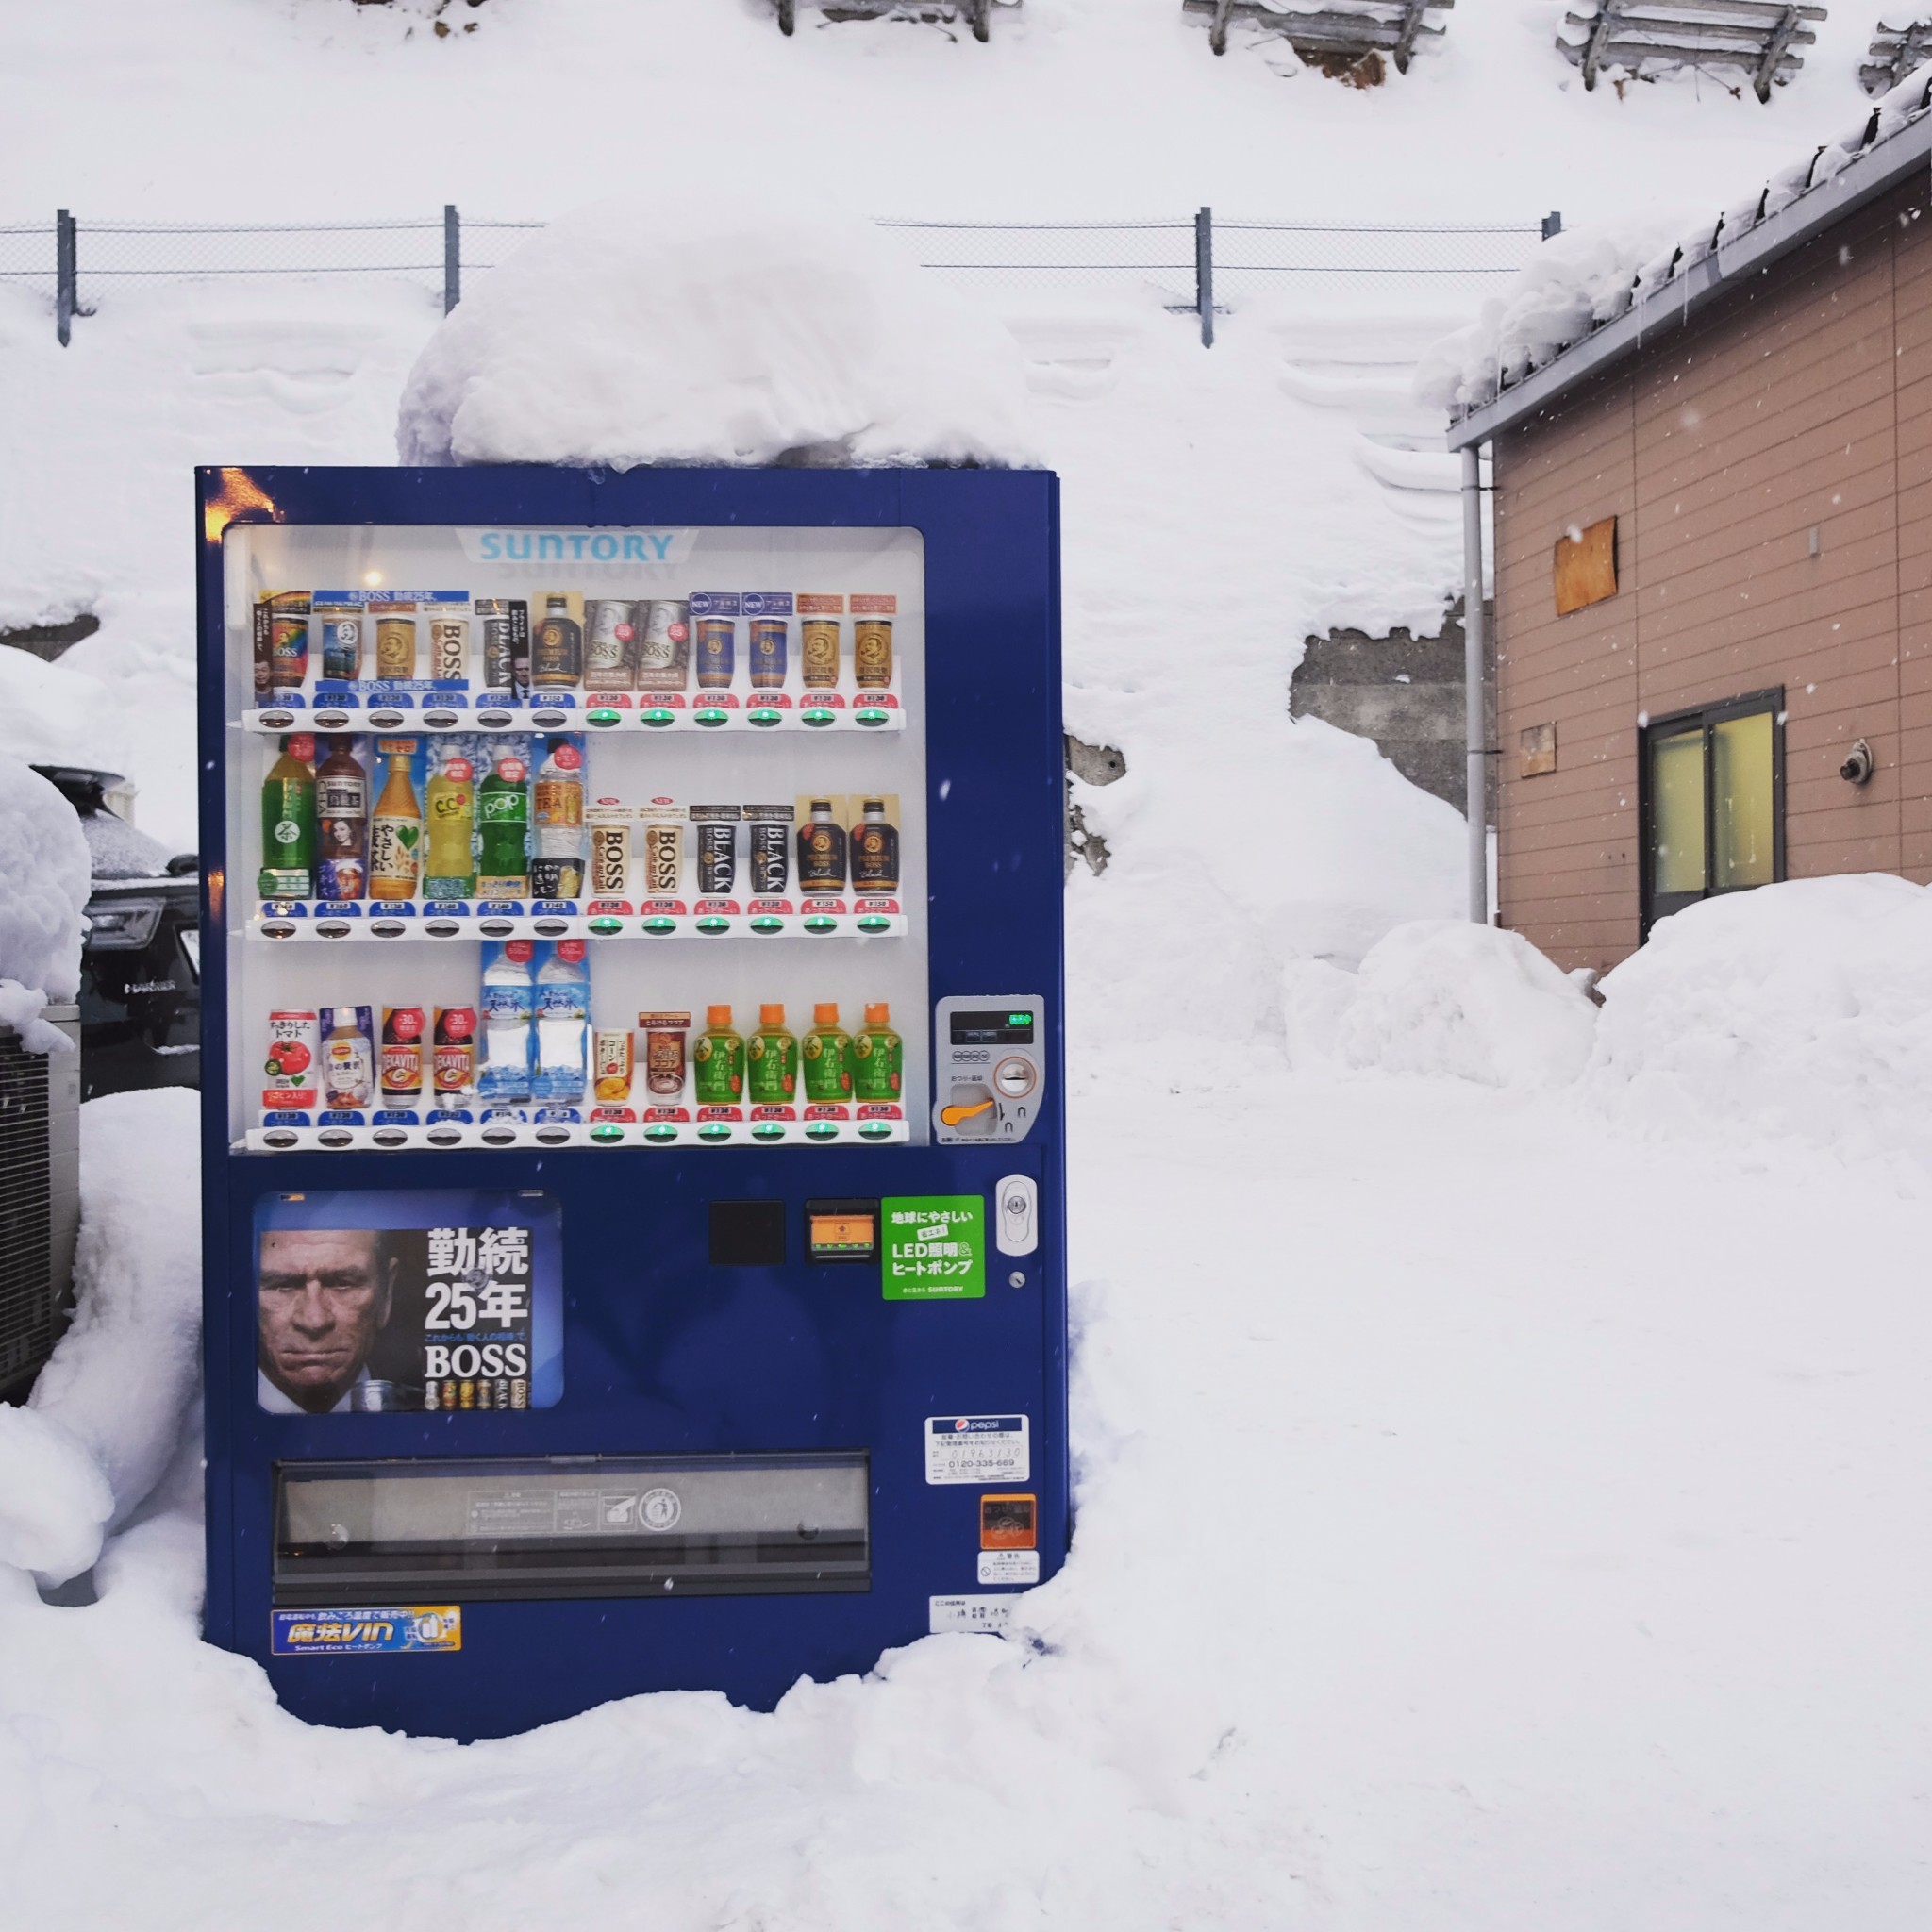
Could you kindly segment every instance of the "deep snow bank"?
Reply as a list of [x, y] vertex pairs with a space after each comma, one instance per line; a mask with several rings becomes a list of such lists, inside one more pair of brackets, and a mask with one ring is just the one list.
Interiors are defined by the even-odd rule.
[[0, 1409], [0, 1560], [63, 1582], [92, 1565], [108, 1532], [126, 1522], [154, 1488], [176, 1452], [197, 1384], [200, 1286], [197, 1167], [197, 1096], [187, 1089], [168, 1088], [111, 1096], [87, 1104], [81, 1110], [82, 1224], [76, 1260], [76, 1314], [23, 1410]]
[[1319, 959], [1291, 962], [1284, 977], [1283, 1003], [1290, 1058], [1298, 1067], [1338, 1067], [1450, 1076], [1504, 1087], [1552, 1086], [1574, 1080], [1590, 1056], [1595, 1015], [1591, 1002], [1560, 970], [1519, 934], [1447, 919], [1399, 924], [1369, 950], [1353, 974]]
[[1904, 1157], [1932, 1169], [1932, 891], [1889, 874], [1870, 874], [1795, 881], [1700, 903], [1658, 924], [1647, 945], [1605, 978], [1595, 1047], [1583, 1084], [1592, 1099], [1641, 1127], [1720, 1127], [1733, 1140], [1793, 1136], [1851, 1158]]
[[1602, 1009], [1519, 935], [1445, 920], [1403, 924], [1369, 949], [1355, 973], [1324, 959], [1291, 959], [1283, 973], [1281, 998], [1289, 1058], [1296, 1068], [1446, 1076], [1509, 1088], [1573, 1087], [1578, 1100], [1641, 1132], [1708, 1138], [1714, 1130], [1732, 1145], [1793, 1140], [1828, 1149], [1844, 1160], [1898, 1160], [1932, 1172], [1932, 890], [1883, 874], [1793, 881], [1705, 902], [1659, 923], [1647, 944], [1601, 981]]
[[861, 219], [793, 203], [763, 183], [756, 193], [697, 192], [688, 180], [680, 192], [602, 202], [558, 220], [464, 297], [418, 358], [400, 402], [397, 444], [404, 464], [547, 460], [625, 468], [647, 462], [1024, 462], [1034, 454], [1021, 356], [1008, 334]]

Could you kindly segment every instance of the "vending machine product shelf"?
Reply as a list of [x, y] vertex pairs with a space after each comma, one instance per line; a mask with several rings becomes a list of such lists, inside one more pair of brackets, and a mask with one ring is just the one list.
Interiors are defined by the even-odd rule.
[[308, 1719], [470, 1737], [504, 1734], [641, 1690], [710, 1688], [768, 1707], [797, 1678], [854, 1672], [933, 1630], [1004, 1628], [1068, 1545], [1057, 482], [1043, 473], [502, 469], [203, 471], [200, 475], [208, 1636], [260, 1661], [284, 1703]]

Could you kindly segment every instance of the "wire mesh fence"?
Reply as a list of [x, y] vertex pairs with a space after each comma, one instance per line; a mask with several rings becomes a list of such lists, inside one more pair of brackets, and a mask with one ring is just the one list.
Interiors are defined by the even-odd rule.
[[[1287, 290], [1344, 291], [1369, 278], [1384, 288], [1396, 281], [1453, 300], [1468, 299], [1522, 267], [1560, 223], [1555, 215], [1524, 222], [1370, 224], [1218, 220], [1206, 208], [1194, 216], [1135, 221], [1008, 223], [889, 219], [880, 223], [924, 268], [963, 288], [1000, 297], [1129, 296], [1205, 315], [1252, 295]], [[464, 218], [451, 206], [441, 216], [357, 222], [263, 224], [99, 221], [60, 214], [46, 222], [0, 225], [0, 283], [35, 288], [55, 299], [64, 341], [68, 316], [88, 314], [107, 291], [144, 279], [200, 280], [379, 277], [414, 283], [454, 307], [465, 278], [498, 267], [540, 221]]]
[[1085, 291], [1102, 294], [1144, 289], [1174, 308], [1198, 308], [1205, 239], [1215, 294], [1220, 301], [1292, 287], [1342, 289], [1361, 276], [1416, 278], [1451, 294], [1489, 286], [1521, 269], [1553, 229], [1551, 217], [1519, 223], [1386, 225], [1229, 221], [1203, 212], [1195, 218], [1132, 222], [1008, 224], [887, 220], [879, 225], [908, 237], [924, 266], [967, 288], [1008, 292]]

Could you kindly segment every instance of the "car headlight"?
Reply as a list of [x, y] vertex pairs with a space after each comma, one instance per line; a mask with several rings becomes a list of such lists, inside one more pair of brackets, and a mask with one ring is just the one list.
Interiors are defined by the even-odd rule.
[[86, 911], [92, 926], [85, 943], [90, 950], [139, 950], [147, 945], [155, 934], [165, 907], [161, 899], [118, 899], [90, 902]]

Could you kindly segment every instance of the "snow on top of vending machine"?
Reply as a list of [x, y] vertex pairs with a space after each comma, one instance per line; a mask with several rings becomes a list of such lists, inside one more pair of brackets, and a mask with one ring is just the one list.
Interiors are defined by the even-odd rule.
[[730, 192], [612, 199], [575, 210], [533, 238], [451, 312], [416, 361], [401, 398], [396, 443], [404, 464], [549, 461], [625, 468], [647, 463], [891, 465], [930, 461], [1006, 464], [1037, 460], [1023, 361], [1010, 334], [854, 215], [789, 203], [764, 186], [754, 195]]

